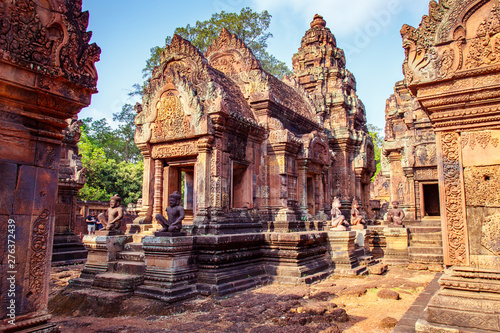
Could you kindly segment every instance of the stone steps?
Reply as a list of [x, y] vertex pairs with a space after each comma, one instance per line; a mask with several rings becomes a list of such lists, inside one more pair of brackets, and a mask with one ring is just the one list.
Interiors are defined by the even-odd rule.
[[146, 265], [145, 262], [134, 261], [122, 260], [118, 260], [115, 265], [114, 270], [115, 272], [119, 273], [137, 275], [143, 275], [146, 269]]
[[125, 244], [124, 249], [126, 251], [139, 252], [143, 252], [143, 244], [140, 242], [133, 242]]
[[421, 247], [411, 246], [407, 249], [409, 249], [409, 253], [410, 255], [417, 254], [431, 254], [442, 255], [443, 253], [442, 247]]
[[122, 251], [117, 254], [117, 259], [123, 259], [121, 260], [131, 261], [140, 262], [144, 263], [145, 259], [145, 255], [144, 252], [140, 251]]
[[420, 234], [425, 233], [423, 234], [434, 233], [441, 233], [441, 227], [439, 226], [410, 226], [407, 228], [410, 232], [411, 233], [416, 234]]
[[131, 292], [135, 290], [137, 286], [143, 283], [143, 277], [136, 275], [131, 274], [111, 273], [103, 273], [95, 276], [93, 283], [94, 287], [126, 293]]
[[410, 263], [434, 264], [442, 265], [443, 261], [443, 255], [437, 254], [415, 254], [410, 256]]

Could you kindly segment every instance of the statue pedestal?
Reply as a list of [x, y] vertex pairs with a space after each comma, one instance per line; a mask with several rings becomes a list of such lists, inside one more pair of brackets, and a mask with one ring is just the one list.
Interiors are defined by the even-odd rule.
[[442, 287], [431, 299], [425, 311], [425, 317], [418, 320], [415, 327], [417, 333], [438, 332], [475, 332], [479, 330], [483, 332], [500, 332], [500, 323], [499, 319], [500, 299], [499, 295], [500, 287], [500, 271], [491, 269], [479, 269], [459, 267], [453, 267], [451, 271], [441, 277], [439, 282]]
[[123, 235], [108, 236], [100, 235], [86, 235], [83, 239], [84, 245], [88, 252], [87, 261], [81, 273], [80, 277], [71, 281], [72, 284], [88, 287], [92, 286], [95, 278], [97, 274], [104, 273], [108, 271], [113, 271], [113, 267], [117, 260], [117, 254], [122, 251], [123, 251], [125, 244], [131, 242], [132, 240], [131, 236]]
[[406, 228], [399, 226], [392, 226], [384, 228], [384, 232], [386, 243], [386, 249], [384, 255], [384, 262], [390, 265], [407, 265], [409, 257], [408, 254], [408, 231]]
[[366, 273], [366, 268], [359, 265], [356, 254], [356, 231], [328, 231], [328, 245], [334, 271], [334, 274], [345, 275], [360, 275]]
[[193, 297], [197, 295], [196, 284], [196, 268], [192, 262], [194, 237], [185, 237], [181, 236], [171, 237], [163, 236], [159, 237], [147, 236], [143, 240], [143, 248], [145, 256], [146, 268], [144, 275], [144, 284], [138, 287], [135, 293], [138, 295], [150, 298], [157, 299], [170, 303]]
[[374, 264], [374, 260], [372, 255], [370, 251], [370, 238], [372, 233], [371, 230], [365, 229], [354, 230], [356, 233], [355, 240], [356, 252], [357, 260], [361, 266], [368, 266]]

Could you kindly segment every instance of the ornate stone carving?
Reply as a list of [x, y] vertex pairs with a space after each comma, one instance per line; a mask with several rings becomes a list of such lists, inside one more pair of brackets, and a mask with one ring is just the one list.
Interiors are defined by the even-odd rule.
[[468, 167], [464, 169], [465, 189], [468, 206], [487, 207], [500, 207], [500, 191], [498, 190], [500, 182], [500, 168], [493, 166], [480, 166], [476, 167]]
[[99, 58], [101, 50], [95, 43], [88, 45], [92, 33], [86, 31], [88, 24], [88, 12], [82, 12], [81, 0], [65, 2], [60, 8], [60, 2], [52, 1], [46, 1], [48, 9], [33, 0], [20, 0], [0, 3], [0, 49], [7, 53], [10, 59], [23, 66], [28, 67], [52, 76], [62, 75], [69, 80], [81, 86], [94, 90], [97, 80], [97, 74], [94, 64]]
[[415, 170], [415, 179], [418, 180], [437, 180], [438, 178], [438, 176], [437, 169], [431, 169], [425, 168], [427, 169], [419, 169]]
[[447, 246], [443, 249], [448, 252], [448, 262], [445, 264], [462, 265], [468, 265], [468, 238], [465, 217], [465, 213], [463, 209], [463, 200], [462, 181], [459, 146], [459, 134], [447, 132], [441, 135], [441, 147], [443, 155], [442, 167], [444, 179], [445, 212], [447, 225]]
[[498, 5], [494, 5], [488, 17], [484, 19], [477, 29], [476, 34], [476, 38], [472, 39], [469, 48], [469, 53], [466, 58], [465, 64], [465, 68], [468, 69], [476, 68], [481, 66], [495, 64], [500, 62], [500, 52], [499, 48], [500, 42], [500, 11]]
[[205, 55], [211, 66], [230, 76], [244, 71], [261, 70], [261, 66], [259, 62], [248, 47], [235, 35], [230, 33], [226, 28], [222, 28], [219, 36], [206, 51]]
[[157, 115], [155, 122], [152, 125], [152, 139], [156, 141], [163, 141], [186, 137], [190, 130], [190, 125], [185, 116], [180, 99], [171, 90], [162, 96], [156, 105]]
[[179, 143], [164, 145], [157, 145], [153, 146], [151, 156], [155, 159], [169, 158], [174, 157], [188, 156], [197, 155], [198, 151], [196, 142], [189, 142], [187, 143]]
[[420, 145], [416, 146], [415, 151], [415, 165], [416, 167], [421, 166], [431, 166], [436, 165], [436, 148], [435, 144], [422, 144], [424, 145]]
[[[43, 290], [45, 286], [44, 279], [47, 260], [51, 260], [47, 256], [48, 249], [47, 245], [49, 241], [49, 210], [45, 208], [35, 221], [32, 229], [31, 240], [30, 272], [29, 289], [33, 295], [38, 295], [43, 294]], [[43, 301], [37, 297], [36, 301]]]
[[490, 251], [495, 255], [500, 257], [500, 213], [496, 213], [496, 214], [486, 217], [482, 224], [481, 235], [481, 245]]
[[462, 149], [468, 146], [473, 151], [477, 144], [484, 150], [489, 144], [496, 148], [499, 143], [499, 138], [492, 138], [491, 132], [487, 131], [482, 131], [480, 132], [466, 132], [461, 134]]

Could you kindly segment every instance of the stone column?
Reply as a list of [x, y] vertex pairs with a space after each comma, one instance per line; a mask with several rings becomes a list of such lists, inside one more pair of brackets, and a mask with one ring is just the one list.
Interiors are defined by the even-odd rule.
[[209, 214], [208, 210], [210, 206], [210, 176], [211, 154], [211, 142], [213, 141], [213, 137], [206, 137], [208, 138], [203, 138], [198, 141], [198, 155], [196, 165], [195, 174], [197, 185], [197, 190], [195, 194], [197, 199], [196, 206], [196, 211], [193, 223], [199, 229], [201, 228], [209, 222]]
[[[151, 157], [149, 150], [147, 150], [147, 144], [145, 149], [141, 149], [141, 153], [143, 154], [144, 167], [143, 176], [142, 201], [141, 211], [139, 213], [138, 221], [133, 222], [146, 223], [151, 223], [153, 208], [154, 185], [154, 182], [153, 182], [155, 174], [155, 161]], [[140, 143], [137, 147], [141, 148]]]
[[91, 95], [96, 92], [95, 86], [97, 79], [94, 63], [99, 57], [100, 49], [94, 44], [88, 45], [90, 35], [86, 31], [88, 19], [75, 1], [46, 0], [41, 6], [41, 1], [31, 1], [29, 7], [20, 1], [3, 1], [0, 16], [3, 29], [0, 50], [0, 232], [2, 236], [0, 248], [0, 257], [3, 261], [0, 267], [0, 332], [14, 331], [55, 332], [58, 328], [48, 322], [50, 316], [47, 311], [50, 271], [61, 144], [64, 137], [62, 130], [67, 127], [66, 119], [74, 117], [82, 108], [89, 105]]
[[307, 217], [308, 213], [307, 200], [307, 164], [308, 164], [307, 160], [299, 160], [298, 164], [299, 172], [299, 189], [298, 193], [300, 196], [300, 203], [301, 217], [303, 218]]
[[162, 192], [163, 186], [163, 161], [158, 159], [154, 161], [155, 172], [154, 181], [154, 188], [153, 211], [153, 216], [156, 216], [156, 214], [162, 214], [162, 200], [163, 190]]

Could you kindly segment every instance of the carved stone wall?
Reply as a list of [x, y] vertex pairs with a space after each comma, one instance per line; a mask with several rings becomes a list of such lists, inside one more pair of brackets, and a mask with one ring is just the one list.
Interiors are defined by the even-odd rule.
[[398, 82], [395, 87], [395, 93], [387, 100], [385, 113], [386, 117], [385, 137], [383, 149], [382, 168], [382, 174], [389, 179], [390, 186], [389, 191], [390, 197], [389, 201], [399, 201], [401, 207], [405, 212], [406, 220], [419, 220], [429, 215], [425, 208], [425, 198], [422, 192], [422, 186], [438, 182], [437, 171], [436, 139], [430, 120], [403, 82]]
[[[81, 1], [52, 0], [48, 1], [25, 0], [21, 1], [4, 1], [0, 3], [1, 40], [0, 45], [0, 147], [0, 193], [0, 226], [2, 235], [11, 235], [3, 238], [0, 248], [0, 257], [11, 259], [2, 261], [0, 269], [1, 287], [0, 331], [5, 331], [26, 329], [52, 331], [57, 329], [46, 322], [50, 317], [47, 312], [48, 289], [58, 186], [61, 145], [65, 137], [62, 130], [68, 126], [65, 119], [74, 117], [82, 107], [89, 105], [91, 94], [96, 93], [97, 74], [93, 63], [99, 59], [100, 49], [94, 44], [88, 45], [91, 33], [86, 31], [89, 13], [81, 13]], [[12, 293], [6, 277], [14, 277], [16, 288]], [[6, 304], [15, 304], [15, 320], [10, 314]]]
[[335, 37], [327, 27], [324, 19], [317, 14], [311, 24], [311, 28], [305, 34], [301, 41], [301, 46], [292, 59], [294, 74], [294, 78], [307, 95], [314, 106], [315, 116], [319, 122], [323, 123], [329, 140], [329, 147], [336, 155], [329, 180], [329, 199], [333, 200], [335, 196], [340, 197], [343, 205], [342, 209], [348, 216], [353, 198], [357, 198], [360, 205], [365, 211], [369, 211], [369, 189], [370, 179], [375, 171], [373, 143], [366, 127], [366, 112], [363, 104], [356, 94], [356, 82], [353, 74], [346, 69], [344, 51], [337, 46]]
[[499, 144], [500, 112], [498, 98], [500, 68], [496, 48], [500, 23], [499, 0], [450, 0], [430, 3], [428, 16], [424, 17], [418, 29], [404, 26], [401, 32], [406, 55], [404, 66], [405, 81], [410, 90], [428, 115], [437, 134], [437, 156], [445, 264], [453, 267], [439, 280], [442, 287], [429, 303], [425, 320], [417, 321], [416, 332], [425, 332], [439, 330], [440, 325], [448, 325], [447, 329], [461, 331], [474, 329], [496, 331], [500, 329], [496, 315], [488, 310], [498, 307], [498, 295], [500, 276], [500, 257], [498, 251], [498, 183], [493, 183], [498, 177], [500, 148]]
[[[368, 184], [375, 168], [372, 141], [367, 131], [364, 107], [354, 94], [355, 84], [353, 76], [345, 70], [342, 51], [336, 48], [333, 36], [317, 16], [306, 36], [327, 36], [329, 41], [323, 48], [336, 54], [325, 66], [321, 60], [322, 54], [314, 48], [321, 38], [311, 44], [303, 42], [298, 54], [293, 58], [314, 57], [317, 61], [316, 68], [340, 75], [328, 83], [328, 95], [352, 101], [349, 105], [320, 103], [321, 91], [303, 80], [307, 73], [298, 68], [295, 77], [279, 80], [265, 72], [250, 50], [238, 37], [224, 29], [203, 56], [192, 44], [176, 35], [162, 56], [162, 63], [152, 72], [152, 78], [144, 92], [143, 104], [137, 107], [138, 114], [135, 120], [137, 127], [135, 140], [145, 157], [143, 204], [138, 222], [152, 219], [153, 214], [166, 206], [168, 192], [175, 190], [181, 192], [178, 174], [191, 171], [195, 179], [192, 185], [195, 193], [193, 213], [195, 232], [216, 234], [260, 230], [263, 226], [275, 230], [305, 230], [305, 220], [328, 220], [334, 195], [339, 191], [348, 208], [354, 196], [365, 205], [369, 204]], [[342, 118], [343, 127], [334, 129], [333, 117]], [[314, 85], [320, 84], [317, 76]], [[329, 119], [325, 128], [325, 116]]]

